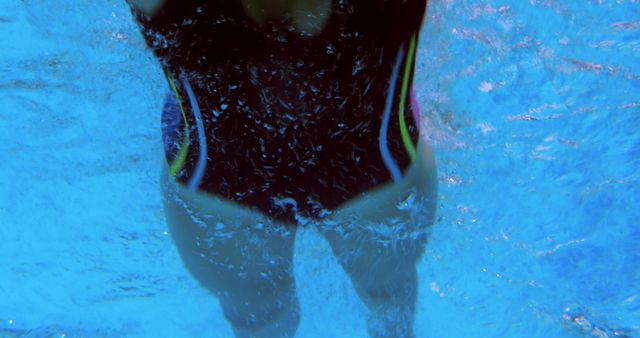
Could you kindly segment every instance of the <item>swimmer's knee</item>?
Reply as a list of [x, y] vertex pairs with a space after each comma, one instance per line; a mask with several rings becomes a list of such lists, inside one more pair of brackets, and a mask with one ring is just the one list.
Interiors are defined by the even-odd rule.
[[413, 320], [417, 299], [417, 291], [418, 287], [416, 270], [414, 269], [401, 276], [392, 276], [384, 281], [376, 280], [371, 280], [356, 287], [359, 295], [369, 310], [369, 317], [367, 323], [369, 333], [371, 337], [404, 337], [402, 338], [414, 337], [413, 330]]
[[354, 283], [359, 294], [367, 301], [375, 303], [383, 303], [396, 298], [412, 298], [416, 296], [418, 280], [415, 266], [397, 273], [393, 273], [380, 278], [354, 278]]
[[274, 330], [279, 331], [279, 327], [296, 326], [300, 318], [299, 309], [299, 303], [294, 289], [285, 292], [273, 295], [270, 297], [262, 297], [259, 299], [247, 300], [242, 297], [225, 297], [220, 299], [221, 304], [225, 317], [232, 326], [235, 331], [250, 332], [258, 332], [264, 330], [268, 327], [273, 327]]

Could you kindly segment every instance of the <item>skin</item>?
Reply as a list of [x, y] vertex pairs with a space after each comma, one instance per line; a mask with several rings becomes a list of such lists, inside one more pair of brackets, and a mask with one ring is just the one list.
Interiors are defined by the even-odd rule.
[[147, 14], [148, 15], [152, 16], [159, 10], [166, 0], [127, 0], [130, 5]]
[[[321, 32], [329, 17], [331, 6], [331, 0], [240, 0], [248, 14], [258, 25], [264, 25], [274, 21], [281, 21], [285, 19], [291, 19], [293, 28], [300, 36], [307, 37], [313, 36]], [[128, 0], [131, 5], [141, 10], [149, 15], [155, 14], [162, 6], [166, 0]]]
[[328, 20], [331, 7], [331, 0], [241, 0], [242, 3], [250, 17], [256, 22], [261, 25], [274, 21], [282, 20], [288, 18], [292, 18], [292, 24], [296, 32], [302, 36], [313, 36], [319, 33], [323, 28]]
[[[221, 306], [237, 337], [293, 337], [298, 327], [300, 313], [292, 267], [295, 226], [280, 223], [244, 206], [205, 192], [191, 190], [171, 179], [165, 163], [161, 179], [161, 186], [166, 217], [170, 232], [183, 262], [192, 275], [205, 287], [218, 296]], [[418, 284], [416, 265], [426, 246], [426, 229], [433, 223], [436, 206], [437, 186], [435, 161], [429, 148], [421, 141], [418, 146], [418, 155], [401, 180], [383, 185], [345, 203], [317, 226], [350, 277], [359, 296], [369, 309], [368, 331], [371, 337], [413, 337], [413, 324]], [[267, 25], [271, 22], [291, 19], [293, 28], [302, 36], [312, 36], [320, 32], [328, 19], [331, 8], [331, 0], [241, 0], [248, 14], [258, 25]], [[151, 16], [161, 6], [164, 0], [128, 0]], [[398, 207], [409, 195], [415, 202], [410, 208]], [[378, 151], [375, 143], [370, 151]]]

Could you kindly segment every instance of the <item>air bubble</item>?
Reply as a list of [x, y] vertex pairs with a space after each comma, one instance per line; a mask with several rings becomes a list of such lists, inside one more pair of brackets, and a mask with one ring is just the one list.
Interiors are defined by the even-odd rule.
[[405, 197], [396, 206], [398, 210], [412, 210], [416, 203], [416, 194], [417, 196], [415, 189], [410, 189], [407, 193]]

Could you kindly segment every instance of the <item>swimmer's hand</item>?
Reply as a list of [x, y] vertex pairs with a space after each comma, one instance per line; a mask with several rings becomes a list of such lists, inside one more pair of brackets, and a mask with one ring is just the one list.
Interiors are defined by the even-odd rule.
[[321, 32], [329, 18], [331, 13], [331, 0], [241, 0], [247, 14], [257, 23], [263, 25], [271, 21], [280, 21], [288, 19], [292, 19], [293, 27], [300, 36], [307, 37], [314, 36]]
[[[331, 0], [240, 0], [248, 16], [259, 25], [263, 25], [273, 21], [282, 21], [288, 19], [292, 20], [293, 27], [300, 36], [307, 37], [315, 36], [322, 31], [328, 20], [331, 14]], [[132, 7], [147, 15], [152, 16], [162, 7], [166, 0], [126, 0]]]
[[159, 10], [166, 0], [126, 0], [132, 7], [138, 10], [147, 15], [152, 16]]

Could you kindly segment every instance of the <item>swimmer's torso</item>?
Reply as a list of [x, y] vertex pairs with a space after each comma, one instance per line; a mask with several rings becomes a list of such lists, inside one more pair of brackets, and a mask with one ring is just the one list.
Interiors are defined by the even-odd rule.
[[[149, 46], [160, 61], [176, 97], [168, 103], [163, 116], [163, 130], [167, 160], [177, 180], [192, 187], [239, 202], [276, 218], [294, 222], [297, 216], [317, 218], [348, 200], [393, 179], [390, 160], [403, 172], [408, 168], [418, 137], [418, 129], [413, 117], [410, 93], [415, 57], [415, 47], [427, 0], [335, 0], [322, 28], [311, 35], [293, 27], [291, 16], [259, 25], [250, 18], [240, 0], [197, 1], [168, 0], [152, 18], [136, 13]], [[386, 120], [384, 116], [390, 104], [391, 109]], [[381, 144], [390, 156], [385, 157]]]

